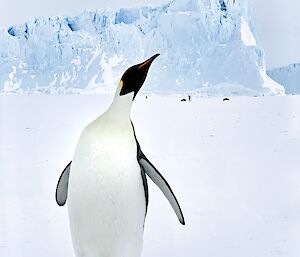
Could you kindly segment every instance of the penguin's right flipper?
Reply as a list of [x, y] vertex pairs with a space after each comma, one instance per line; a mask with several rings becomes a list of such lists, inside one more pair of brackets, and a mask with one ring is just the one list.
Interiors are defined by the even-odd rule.
[[68, 187], [70, 170], [72, 161], [65, 167], [59, 179], [56, 189], [56, 201], [59, 206], [64, 206], [66, 202], [68, 193]]
[[169, 184], [168, 183], [155, 167], [140, 150], [142, 154], [141, 158], [139, 158], [138, 162], [143, 168], [145, 172], [151, 179], [160, 189], [168, 200], [176, 214], [181, 224], [185, 225], [185, 222], [183, 214], [179, 204]]
[[142, 151], [136, 136], [134, 126], [132, 122], [131, 123], [133, 128], [134, 136], [136, 141], [137, 147], [137, 159], [142, 171], [143, 172], [147, 174], [151, 179], [160, 189], [168, 200], [176, 214], [181, 224], [185, 225], [185, 222], [183, 214], [179, 204], [170, 186], [163, 176], [160, 173], [155, 167], [148, 159]]

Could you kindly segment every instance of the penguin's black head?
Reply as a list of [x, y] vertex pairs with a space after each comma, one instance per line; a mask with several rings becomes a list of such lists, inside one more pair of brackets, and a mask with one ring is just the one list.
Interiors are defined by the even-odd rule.
[[120, 82], [121, 89], [120, 92], [120, 96], [125, 95], [129, 93], [134, 92], [134, 95], [133, 100], [142, 86], [145, 80], [150, 66], [154, 59], [160, 55], [156, 54], [147, 60], [139, 64], [133, 66], [127, 69], [123, 75]]

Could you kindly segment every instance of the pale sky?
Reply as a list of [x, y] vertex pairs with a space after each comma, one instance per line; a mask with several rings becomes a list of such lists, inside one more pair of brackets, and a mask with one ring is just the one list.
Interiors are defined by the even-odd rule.
[[259, 39], [261, 44], [265, 50], [266, 54], [266, 63], [268, 68], [270, 68], [287, 65], [293, 63], [300, 63], [300, 24], [299, 20], [300, 0], [254, 0], [255, 4], [255, 9], [260, 28]]
[[[266, 60], [267, 68], [271, 68], [286, 65], [291, 63], [300, 62], [300, 24], [299, 20], [300, 0], [253, 0], [255, 9], [259, 23], [259, 42], [265, 50], [266, 54]], [[34, 17], [45, 17], [57, 15], [72, 15], [77, 14], [86, 9], [89, 10], [101, 9], [107, 7], [116, 8], [138, 6], [149, 4], [154, 6], [163, 3], [168, 2], [168, 0], [106, 0], [16, 0], [0, 0], [0, 27], [7, 28], [11, 25], [22, 23]], [[188, 1], [186, 0], [178, 0], [181, 1]]]

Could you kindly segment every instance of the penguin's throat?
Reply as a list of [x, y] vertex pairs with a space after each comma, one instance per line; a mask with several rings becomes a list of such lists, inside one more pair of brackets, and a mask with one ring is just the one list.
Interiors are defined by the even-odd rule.
[[130, 116], [131, 107], [133, 102], [133, 94], [135, 93], [131, 92], [133, 93], [129, 93], [123, 96], [115, 96], [115, 97], [112, 103], [108, 109], [107, 111], [112, 115], [121, 118], [129, 118]]

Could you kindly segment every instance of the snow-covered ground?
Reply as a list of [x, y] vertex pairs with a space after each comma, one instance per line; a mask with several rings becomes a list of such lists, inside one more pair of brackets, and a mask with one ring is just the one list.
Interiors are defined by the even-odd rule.
[[[180, 225], [170, 206], [159, 190], [150, 183], [150, 201], [145, 229], [143, 257], [163, 256], [182, 257], [210, 257], [273, 257], [277, 256], [292, 257], [300, 257], [300, 172], [300, 96], [268, 97], [233, 97], [228, 101], [223, 102], [221, 98], [195, 98], [190, 102], [180, 102], [180, 97], [173, 96], [165, 97], [151, 96], [147, 99], [141, 94], [133, 105], [132, 117], [142, 149], [168, 180], [176, 193], [185, 215], [186, 226]], [[85, 125], [105, 110], [111, 101], [112, 95], [51, 96], [33, 95], [1, 95], [0, 103], [0, 257], [73, 257], [73, 253], [70, 237], [66, 207], [61, 208], [56, 205], [54, 197], [56, 183], [61, 171], [71, 158], [80, 132]]]

